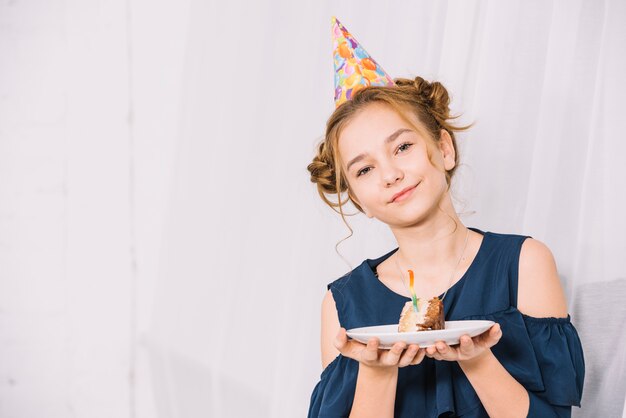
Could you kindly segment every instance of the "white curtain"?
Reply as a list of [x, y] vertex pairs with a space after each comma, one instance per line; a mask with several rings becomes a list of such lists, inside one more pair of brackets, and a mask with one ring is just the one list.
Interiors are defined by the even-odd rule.
[[[626, 222], [622, 212], [626, 204], [626, 147], [623, 136], [626, 59], [626, 2], [617, 0], [498, 1], [307, 1], [191, 2], [180, 119], [180, 138], [149, 335], [145, 336], [151, 359], [153, 389], [159, 417], [292, 417], [305, 415], [311, 392], [321, 373], [319, 349], [320, 303], [328, 284], [350, 268], [335, 252], [333, 245], [348, 233], [338, 216], [321, 202], [306, 170], [333, 106], [330, 18], [335, 14], [391, 75], [441, 80], [452, 94], [454, 111], [463, 115], [460, 122], [475, 122], [475, 127], [460, 137], [461, 166], [452, 191], [465, 224], [496, 232], [528, 234], [546, 243], [555, 255], [572, 315], [585, 349], [587, 373], [581, 409], [574, 408], [576, 417], [623, 416], [626, 387], [626, 337], [621, 328], [626, 318]], [[356, 234], [338, 247], [351, 265], [383, 254], [395, 245], [385, 226], [356, 215], [348, 219]]]

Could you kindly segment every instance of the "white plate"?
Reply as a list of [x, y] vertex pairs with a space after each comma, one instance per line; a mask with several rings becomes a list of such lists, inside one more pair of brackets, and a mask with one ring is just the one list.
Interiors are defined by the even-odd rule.
[[380, 342], [380, 348], [389, 348], [396, 342], [402, 341], [408, 344], [418, 344], [421, 348], [432, 346], [438, 341], [443, 341], [450, 345], [458, 344], [461, 336], [466, 334], [472, 337], [479, 335], [489, 329], [494, 323], [493, 321], [481, 320], [467, 320], [463, 321], [445, 321], [445, 329], [415, 332], [398, 332], [398, 324], [356, 328], [347, 331], [347, 335], [353, 339], [366, 344], [370, 338], [377, 337]]

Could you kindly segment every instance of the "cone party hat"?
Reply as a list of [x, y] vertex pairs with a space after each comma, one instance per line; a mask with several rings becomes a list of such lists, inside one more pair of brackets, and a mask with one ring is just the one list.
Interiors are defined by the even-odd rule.
[[335, 92], [335, 105], [337, 107], [346, 101], [351, 99], [356, 92], [368, 86], [391, 86], [395, 85], [391, 77], [382, 68], [365, 50], [340, 22], [333, 16], [332, 23], [333, 49]]

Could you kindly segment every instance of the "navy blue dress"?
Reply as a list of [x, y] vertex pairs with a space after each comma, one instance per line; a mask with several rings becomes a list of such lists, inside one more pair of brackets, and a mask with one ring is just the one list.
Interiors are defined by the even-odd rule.
[[[584, 376], [584, 360], [580, 339], [569, 318], [535, 318], [522, 314], [517, 308], [518, 271], [520, 250], [526, 236], [485, 232], [471, 228], [484, 236], [477, 255], [464, 275], [449, 290], [444, 300], [446, 320], [491, 320], [499, 323], [502, 329], [502, 338], [492, 349], [493, 353], [513, 377], [528, 390], [530, 400], [529, 417], [571, 417], [571, 405], [580, 406]], [[408, 418], [427, 417], [489, 417], [478, 397], [457, 362], [439, 361], [427, 357], [418, 365], [399, 368], [394, 417]], [[366, 260], [354, 270], [328, 285], [335, 301], [341, 326], [347, 329], [368, 326], [397, 323], [403, 306], [408, 299], [392, 291], [377, 279], [375, 272], [378, 265], [394, 253], [396, 249], [379, 258]], [[358, 361], [339, 355], [324, 369], [312, 395], [308, 416], [324, 418], [348, 417], [354, 397], [358, 370]]]

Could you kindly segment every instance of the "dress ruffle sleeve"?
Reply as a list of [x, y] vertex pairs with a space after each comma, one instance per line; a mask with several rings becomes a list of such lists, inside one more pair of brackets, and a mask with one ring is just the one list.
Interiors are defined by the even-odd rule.
[[[530, 400], [530, 407], [529, 416], [554, 417], [570, 416], [570, 406], [580, 406], [580, 401], [582, 396], [585, 368], [582, 346], [578, 335], [568, 316], [567, 318], [534, 318], [522, 314], [539, 365], [544, 388], [542, 391], [529, 392]], [[548, 414], [549, 410], [553, 411], [553, 415]]]
[[[580, 340], [569, 316], [565, 318], [535, 318], [523, 314], [513, 307], [488, 315], [473, 316], [462, 319], [478, 319], [491, 320], [500, 324], [503, 335], [500, 341], [492, 349], [496, 357], [512, 376], [528, 391], [530, 399], [529, 417], [569, 417], [571, 413], [571, 406], [580, 406], [585, 369], [583, 353]], [[438, 379], [437, 384], [438, 397], [448, 398], [448, 403], [454, 403], [456, 415], [461, 416], [480, 406], [480, 401], [458, 364], [452, 364], [449, 378]], [[444, 363], [438, 363], [439, 374], [446, 375], [441, 369], [446, 367]]]
[[311, 398], [308, 414], [308, 418], [341, 418], [348, 417], [350, 413], [354, 397], [358, 370], [358, 363], [339, 354], [324, 370], [320, 376], [320, 380], [314, 389]]

